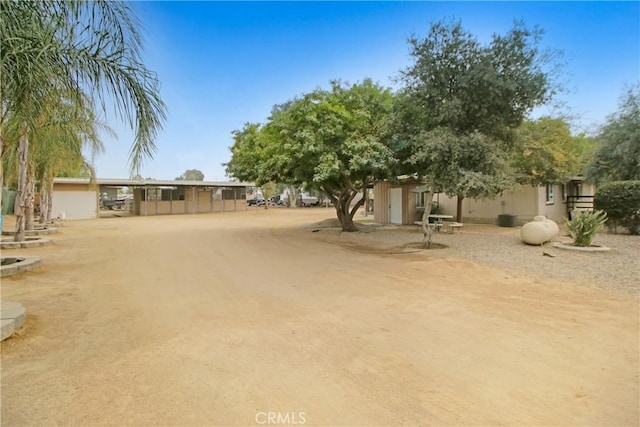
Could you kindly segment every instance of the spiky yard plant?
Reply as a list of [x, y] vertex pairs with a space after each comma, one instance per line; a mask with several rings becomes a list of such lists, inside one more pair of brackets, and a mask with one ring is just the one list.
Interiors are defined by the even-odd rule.
[[565, 223], [567, 230], [566, 235], [572, 238], [574, 246], [586, 247], [590, 247], [597, 233], [604, 225], [607, 220], [607, 213], [601, 210], [597, 210], [593, 212], [574, 210], [571, 215], [571, 220], [565, 218]]

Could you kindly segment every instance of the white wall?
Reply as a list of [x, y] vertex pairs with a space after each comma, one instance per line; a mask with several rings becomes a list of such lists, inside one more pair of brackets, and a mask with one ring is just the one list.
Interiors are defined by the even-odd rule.
[[97, 191], [57, 191], [53, 190], [52, 215], [53, 218], [60, 216], [63, 211], [66, 219], [90, 219], [97, 218]]

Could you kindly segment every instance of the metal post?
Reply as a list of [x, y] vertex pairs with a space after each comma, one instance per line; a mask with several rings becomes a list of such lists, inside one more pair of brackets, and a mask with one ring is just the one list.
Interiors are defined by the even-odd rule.
[[[97, 186], [97, 190], [96, 207], [96, 218], [100, 218], [100, 201], [101, 199], [100, 186]], [[51, 193], [49, 197], [53, 197], [53, 193], [52, 195]], [[1, 188], [0, 190], [1, 192]]]

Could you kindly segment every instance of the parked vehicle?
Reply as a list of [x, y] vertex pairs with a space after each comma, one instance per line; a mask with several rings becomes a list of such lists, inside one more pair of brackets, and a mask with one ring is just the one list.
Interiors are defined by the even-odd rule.
[[317, 206], [319, 205], [319, 201], [317, 197], [308, 195], [308, 194], [303, 193], [300, 197], [300, 205], [306, 207]]
[[247, 205], [250, 206], [263, 206], [265, 202], [263, 197], [257, 197], [256, 198], [250, 199], [247, 200]]
[[125, 202], [127, 202], [123, 199], [105, 199], [101, 200], [101, 209], [118, 210], [124, 210], [125, 208]]

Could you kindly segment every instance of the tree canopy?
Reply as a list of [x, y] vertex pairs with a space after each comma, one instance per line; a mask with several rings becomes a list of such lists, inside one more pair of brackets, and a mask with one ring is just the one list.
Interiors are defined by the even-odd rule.
[[598, 143], [593, 162], [588, 169], [587, 178], [595, 182], [621, 181], [628, 180], [640, 180], [640, 83], [627, 90], [620, 103], [619, 110], [615, 113], [608, 117], [607, 121], [596, 138]]
[[232, 155], [230, 161], [224, 164], [227, 176], [248, 182], [254, 182], [258, 185], [269, 181], [268, 175], [267, 171], [263, 171], [266, 158], [264, 154], [267, 142], [262, 132], [262, 125], [257, 123], [245, 123], [242, 129], [233, 131], [232, 134], [234, 142], [230, 149]]
[[571, 177], [583, 175], [595, 144], [594, 140], [583, 135], [572, 136], [570, 126], [565, 120], [558, 118], [542, 117], [533, 121], [525, 121], [517, 131], [518, 147], [514, 155], [513, 165], [516, 170], [518, 182], [535, 186], [546, 184], [567, 182]]
[[65, 0], [56, 2], [22, 1], [0, 2], [0, 27], [2, 35], [2, 48], [0, 52], [0, 98], [2, 111], [0, 115], [0, 140], [3, 134], [2, 129], [9, 116], [18, 115], [29, 124], [31, 116], [37, 116], [46, 105], [42, 101], [55, 85], [67, 93], [88, 93], [105, 110], [109, 102], [115, 109], [116, 113], [134, 129], [135, 136], [130, 155], [131, 170], [137, 170], [143, 160], [155, 152], [154, 139], [164, 120], [166, 107], [159, 95], [159, 82], [155, 74], [144, 65], [141, 58], [142, 40], [139, 30], [140, 24], [129, 4], [121, 1], [91, 2]]
[[344, 231], [354, 231], [353, 216], [363, 201], [351, 205], [357, 194], [374, 178], [386, 177], [389, 163], [394, 162], [394, 156], [389, 147], [390, 136], [388, 123], [393, 103], [392, 92], [366, 79], [360, 83], [350, 85], [332, 80], [330, 89], [317, 89], [274, 109], [266, 125], [248, 124], [241, 130], [234, 132], [234, 142], [231, 161], [227, 165], [227, 173], [240, 179], [255, 180], [257, 184], [271, 181], [287, 183], [319, 191], [332, 201]]
[[203, 181], [204, 179], [204, 173], [197, 169], [189, 169], [179, 176], [174, 179], [177, 180], [182, 180], [199, 181]]
[[406, 169], [427, 180], [432, 189], [458, 196], [458, 221], [461, 215], [461, 200], [465, 197], [483, 198], [491, 197], [513, 185], [516, 176], [510, 166], [509, 157], [515, 146], [515, 130], [533, 108], [548, 101], [554, 93], [552, 75], [545, 69], [554, 57], [540, 50], [538, 45], [543, 31], [536, 29], [529, 30], [522, 22], [516, 22], [511, 30], [504, 35], [494, 35], [489, 43], [483, 45], [459, 23], [439, 22], [432, 25], [428, 34], [422, 39], [414, 36], [409, 39], [410, 53], [414, 60], [413, 64], [401, 72], [400, 80], [404, 84], [396, 109], [396, 127], [398, 134], [395, 145], [405, 158]]

